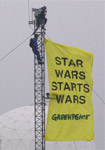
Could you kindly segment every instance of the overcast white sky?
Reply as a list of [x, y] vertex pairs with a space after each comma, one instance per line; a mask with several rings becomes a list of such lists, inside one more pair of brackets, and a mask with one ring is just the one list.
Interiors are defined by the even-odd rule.
[[[104, 41], [104, 1], [98, 0], [100, 1], [94, 0], [95, 1], [85, 0], [81, 0], [76, 1], [70, 0], [30, 0], [30, 15], [31, 13], [31, 7], [39, 8], [46, 4], [48, 11], [47, 16], [48, 20], [47, 27], [46, 26], [47, 31], [46, 32], [50, 39], [58, 43], [80, 48], [94, 53], [93, 75], [94, 83], [94, 89], [99, 96], [104, 100]], [[33, 104], [34, 100], [34, 63], [33, 59], [34, 57], [32, 52], [28, 45], [29, 45], [29, 41], [27, 41], [13, 53], [0, 63], [0, 114], [1, 114], [17, 107]], [[15, 47], [27, 37], [33, 32], [29, 27], [28, 22], [28, 9], [27, 0], [0, 0], [0, 59]], [[105, 142], [104, 135], [104, 105], [98, 97], [93, 93], [94, 114], [95, 126], [95, 142], [98, 150], [104, 150], [104, 140]], [[47, 83], [46, 85], [46, 93], [49, 89]], [[47, 73], [46, 75], [46, 83], [47, 81]]]

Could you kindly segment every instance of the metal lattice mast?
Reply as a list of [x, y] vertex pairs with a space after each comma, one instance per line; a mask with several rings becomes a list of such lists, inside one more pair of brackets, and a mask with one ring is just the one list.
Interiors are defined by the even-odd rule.
[[38, 38], [38, 51], [40, 52], [43, 64], [39, 65], [38, 64], [36, 56], [34, 56], [34, 104], [35, 120], [35, 150], [45, 150], [45, 27], [39, 26], [41, 27], [37, 29], [36, 23], [35, 19], [34, 21], [31, 21], [30, 24], [34, 24], [34, 27], [35, 35], [36, 33], [40, 35]]
[[35, 150], [45, 150], [45, 138], [44, 140], [45, 134], [45, 55], [44, 40], [44, 31], [41, 27], [41, 32], [40, 32], [41, 34], [40, 39], [38, 41], [39, 48], [38, 49], [41, 53], [42, 60], [44, 63], [44, 64], [40, 65], [39, 66], [36, 59], [36, 55], [34, 58], [34, 80], [35, 78], [34, 83], [34, 100], [35, 106], [34, 104], [35, 112]]
[[45, 57], [44, 42], [44, 32], [41, 27], [41, 36], [38, 42], [38, 43], [40, 47], [38, 49], [41, 53], [42, 60], [44, 63], [44, 64], [40, 65], [38, 65], [37, 60], [35, 55], [34, 57], [34, 102], [35, 106], [34, 104], [35, 112], [35, 150], [45, 150], [45, 138], [44, 140], [45, 134]]

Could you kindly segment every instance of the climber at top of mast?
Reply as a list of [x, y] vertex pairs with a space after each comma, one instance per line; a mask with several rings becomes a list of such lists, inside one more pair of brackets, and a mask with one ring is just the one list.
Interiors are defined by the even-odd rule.
[[35, 11], [34, 16], [35, 14], [36, 23], [37, 27], [40, 27], [41, 24], [43, 29], [45, 24], [46, 24], [47, 20], [48, 19], [44, 16], [46, 16], [47, 8], [48, 7], [44, 6], [38, 9], [34, 8], [32, 8], [32, 10], [34, 13]]

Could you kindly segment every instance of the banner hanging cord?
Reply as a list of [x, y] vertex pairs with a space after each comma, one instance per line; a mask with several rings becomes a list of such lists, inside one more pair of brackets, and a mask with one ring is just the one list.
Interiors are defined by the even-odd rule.
[[[93, 93], [100, 99], [103, 104], [105, 104], [104, 99], [103, 101], [103, 97], [102, 99], [101, 96], [95, 91], [96, 90], [91, 87], [89, 88], [93, 89]], [[58, 50], [60, 49], [56, 46], [55, 45], [53, 41], [52, 42], [51, 38], [48, 38], [50, 37], [46, 34], [47, 37]], [[87, 80], [85, 78], [85, 80], [87, 84]], [[75, 71], [78, 71], [75, 69], [74, 67]]]

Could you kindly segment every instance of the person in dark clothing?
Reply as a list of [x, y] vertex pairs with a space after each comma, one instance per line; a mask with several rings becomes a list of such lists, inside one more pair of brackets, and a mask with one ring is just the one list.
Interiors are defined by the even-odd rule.
[[42, 26], [42, 27], [46, 24], [47, 20], [48, 19], [44, 16], [46, 16], [47, 8], [48, 7], [44, 6], [38, 9], [33, 8], [33, 11], [35, 11], [35, 17], [37, 22], [37, 26], [38, 28], [41, 24]]
[[38, 64], [43, 64], [42, 60], [40, 56], [40, 52], [38, 51], [38, 47], [37, 40], [39, 35], [37, 34], [35, 34], [34, 38], [31, 40], [33, 40], [33, 44], [32, 49], [33, 52], [37, 57]]

